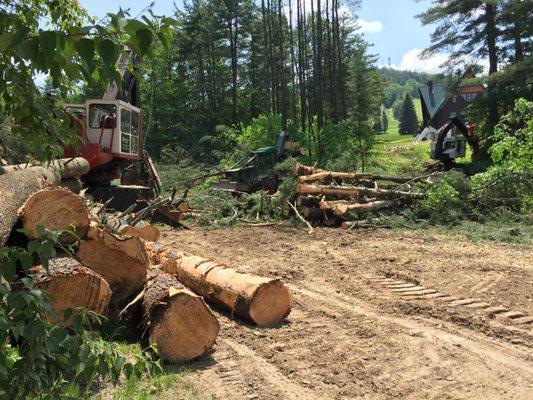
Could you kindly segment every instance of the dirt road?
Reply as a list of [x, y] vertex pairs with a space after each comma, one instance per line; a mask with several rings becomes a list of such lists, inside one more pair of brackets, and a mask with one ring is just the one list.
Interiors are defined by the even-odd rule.
[[178, 244], [190, 252], [222, 261], [243, 270], [269, 276], [282, 276], [293, 292], [294, 308], [287, 321], [281, 326], [267, 329], [254, 327], [221, 312], [221, 335], [213, 355], [192, 365], [203, 397], [220, 399], [533, 399], [533, 251], [527, 247], [493, 244], [475, 244], [464, 241], [439, 238], [422, 238], [414, 234], [400, 234], [384, 230], [353, 232], [331, 229], [318, 230], [311, 236], [299, 230], [267, 227], [216, 229], [165, 233], [164, 241]]

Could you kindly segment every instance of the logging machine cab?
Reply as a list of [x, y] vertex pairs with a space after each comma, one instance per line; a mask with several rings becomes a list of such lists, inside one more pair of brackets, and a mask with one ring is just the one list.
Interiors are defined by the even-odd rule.
[[114, 160], [140, 160], [142, 156], [141, 142], [142, 138], [142, 115], [140, 109], [121, 100], [108, 100], [97, 99], [93, 100], [87, 100], [85, 104], [68, 104], [63, 107], [70, 117], [72, 123], [78, 126], [78, 134], [83, 144], [79, 152], [69, 148], [65, 149], [65, 156], [69, 157], [80, 155], [88, 160], [91, 169], [97, 168]]

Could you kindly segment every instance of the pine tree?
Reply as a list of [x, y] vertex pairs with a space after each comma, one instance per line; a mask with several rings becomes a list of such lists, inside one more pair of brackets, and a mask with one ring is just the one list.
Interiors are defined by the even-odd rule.
[[383, 130], [381, 118], [376, 118], [372, 127], [372, 130], [377, 134], [383, 133], [384, 130]]
[[389, 124], [387, 115], [386, 110], [382, 110], [381, 119], [382, 132], [387, 132], [389, 127]]
[[401, 111], [399, 122], [399, 134], [405, 135], [414, 134], [418, 125], [418, 121], [414, 105], [411, 96], [408, 94], [406, 94], [404, 100]]

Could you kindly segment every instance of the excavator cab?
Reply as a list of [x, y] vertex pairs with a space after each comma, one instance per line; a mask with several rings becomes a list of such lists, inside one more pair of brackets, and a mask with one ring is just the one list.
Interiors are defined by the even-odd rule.
[[120, 100], [87, 100], [85, 104], [70, 104], [63, 106], [65, 110], [78, 126], [78, 134], [83, 144], [78, 154], [71, 148], [65, 149], [65, 157], [80, 155], [89, 161], [91, 169], [97, 168], [106, 164], [113, 160], [140, 160], [142, 156], [141, 146], [142, 134], [142, 117], [140, 109]]

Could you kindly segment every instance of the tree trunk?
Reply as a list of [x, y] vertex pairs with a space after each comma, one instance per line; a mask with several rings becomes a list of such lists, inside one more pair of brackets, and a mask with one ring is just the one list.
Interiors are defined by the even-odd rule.
[[111, 296], [111, 291], [107, 282], [98, 274], [92, 270], [83, 266], [73, 258], [67, 257], [52, 258], [48, 263], [48, 270], [42, 266], [38, 266], [31, 269], [31, 272], [35, 274], [36, 286], [42, 289], [49, 295], [53, 297], [51, 304], [53, 308], [61, 319], [62, 319], [64, 310], [69, 309], [82, 308], [102, 315], [106, 313], [108, 308]]
[[18, 219], [18, 210], [31, 195], [36, 191], [51, 185], [55, 185], [60, 181], [60, 177], [58, 173], [39, 167], [14, 172], [8, 174], [0, 175], [0, 247], [5, 245], [10, 234]]
[[155, 226], [147, 223], [143, 221], [141, 221], [134, 226], [128, 225], [124, 225], [120, 228], [119, 232], [125, 235], [129, 235], [140, 238], [147, 241], [155, 242], [159, 240], [160, 234], [160, 230]]
[[293, 170], [292, 168], [293, 175], [297, 176], [306, 175], [311, 175], [316, 173], [317, 172], [322, 171], [312, 166], [308, 166], [300, 163], [298, 163], [294, 165]]
[[216, 317], [201, 297], [193, 293], [185, 287], [172, 276], [157, 270], [150, 270], [150, 277], [145, 286], [143, 302], [144, 319], [148, 327], [148, 337], [150, 344], [157, 344], [157, 350], [162, 361], [173, 363], [192, 360], [205, 354], [214, 344], [219, 331], [219, 323]]
[[65, 178], [67, 179], [63, 179], [59, 182], [58, 186], [66, 189], [76, 194], [80, 193], [83, 188], [83, 184], [79, 178]]
[[270, 325], [279, 323], [290, 313], [291, 305], [291, 296], [289, 290], [280, 279], [271, 279], [244, 273], [240, 273], [222, 264], [204, 259], [200, 257], [181, 252], [174, 248], [149, 243], [148, 246], [152, 255], [152, 260], [156, 259], [164, 271], [173, 275], [183, 284], [208, 300], [238, 315], [259, 325]]
[[141, 289], [145, 281], [148, 267], [148, 257], [145, 248], [140, 238], [134, 237], [121, 237], [110, 233], [101, 228], [97, 223], [91, 222], [87, 240], [82, 240], [76, 253], [76, 258], [86, 266], [91, 268], [102, 276], [109, 284], [113, 292], [112, 299], [113, 304], [121, 305], [131, 295]]
[[[497, 65], [498, 61], [497, 54], [497, 46], [496, 42], [498, 33], [496, 23], [496, 12], [495, 5], [491, 3], [486, 3], [485, 6], [486, 28], [486, 33], [487, 47], [489, 58], [489, 75], [497, 72]], [[495, 97], [493, 84], [491, 84], [488, 89], [489, 95], [489, 128], [492, 130], [499, 120], [497, 99]]]
[[60, 188], [49, 188], [40, 190], [32, 194], [19, 210], [19, 214], [23, 227], [26, 229], [28, 237], [32, 239], [41, 237], [37, 231], [39, 226], [42, 226], [49, 230], [74, 230], [75, 236], [67, 232], [63, 232], [58, 239], [61, 244], [71, 244], [77, 241], [79, 237], [83, 238], [87, 234], [89, 227], [89, 211], [83, 199], [77, 195], [66, 189]]
[[343, 216], [349, 212], [353, 212], [361, 214], [372, 212], [384, 209], [392, 206], [396, 203], [394, 201], [386, 200], [380, 201], [375, 201], [368, 203], [358, 204], [360, 203], [352, 203], [344, 201], [322, 201], [320, 204], [320, 209], [325, 210], [330, 210], [337, 216]]
[[298, 182], [302, 183], [311, 182], [329, 183], [334, 181], [337, 182], [347, 182], [354, 183], [364, 181], [376, 181], [374, 180], [388, 181], [398, 183], [404, 183], [409, 182], [412, 178], [401, 177], [385, 175], [378, 175], [366, 173], [352, 173], [328, 171], [324, 171], [306, 175], [298, 176]]
[[22, 170], [31, 168], [40, 167], [59, 173], [61, 179], [70, 178], [78, 178], [86, 174], [89, 170], [89, 164], [87, 160], [81, 157], [71, 158], [59, 159], [51, 161], [50, 164], [28, 164], [30, 163], [16, 165], [0, 166], [0, 175], [13, 172], [18, 170]]
[[366, 195], [379, 198], [399, 198], [403, 197], [410, 198], [423, 198], [423, 194], [391, 190], [381, 189], [372, 189], [364, 187], [333, 186], [315, 185], [299, 183], [296, 188], [296, 192], [301, 194], [322, 195], [329, 195], [344, 198], [352, 198], [357, 197], [360, 195]]

